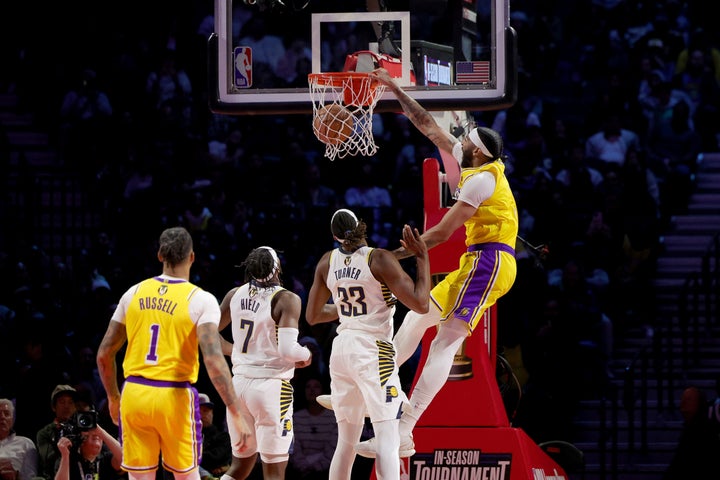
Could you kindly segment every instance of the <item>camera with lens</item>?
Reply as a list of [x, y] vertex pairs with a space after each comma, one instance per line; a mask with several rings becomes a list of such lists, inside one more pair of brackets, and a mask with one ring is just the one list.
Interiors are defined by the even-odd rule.
[[66, 422], [60, 424], [56, 435], [55, 444], [60, 438], [65, 437], [71, 440], [75, 448], [82, 442], [82, 433], [96, 428], [98, 417], [96, 410], [77, 412]]

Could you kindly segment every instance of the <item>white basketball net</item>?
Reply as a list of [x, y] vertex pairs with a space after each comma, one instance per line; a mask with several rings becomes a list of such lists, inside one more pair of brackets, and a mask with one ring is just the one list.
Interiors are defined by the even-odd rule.
[[[325, 152], [324, 156], [332, 160], [360, 154], [366, 156], [372, 156], [378, 151], [372, 133], [372, 122], [373, 112], [378, 100], [382, 95], [386, 86], [372, 79], [365, 73], [331, 73], [308, 74], [310, 96], [313, 103], [313, 121], [317, 118], [319, 111], [324, 107], [329, 107], [334, 104], [341, 106], [348, 110], [351, 114], [347, 122], [337, 122], [333, 132], [337, 131], [338, 138], [345, 139], [336, 143], [325, 143]], [[313, 132], [318, 136], [315, 122], [313, 122]], [[341, 131], [349, 129], [351, 133], [347, 135]]]

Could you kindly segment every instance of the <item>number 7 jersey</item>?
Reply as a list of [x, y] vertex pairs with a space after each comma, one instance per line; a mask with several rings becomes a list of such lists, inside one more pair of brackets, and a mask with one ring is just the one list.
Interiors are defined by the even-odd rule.
[[397, 301], [396, 297], [391, 293], [388, 287], [378, 281], [374, 276], [370, 268], [370, 263], [374, 248], [366, 246], [362, 246], [350, 254], [338, 248], [331, 252], [329, 263], [329, 270], [326, 283], [328, 288], [332, 293], [333, 300], [338, 310], [340, 324], [337, 329], [338, 333], [344, 330], [349, 329], [370, 333], [381, 339], [392, 341], [394, 327], [393, 318]]
[[232, 368], [233, 374], [251, 378], [272, 378], [290, 380], [294, 374], [295, 363], [286, 361], [279, 353], [277, 336], [278, 326], [272, 316], [272, 299], [276, 294], [285, 289], [280, 286], [273, 286], [265, 288], [258, 287], [253, 283], [247, 283], [237, 288], [230, 302], [230, 310], [232, 322], [233, 349], [232, 354]]

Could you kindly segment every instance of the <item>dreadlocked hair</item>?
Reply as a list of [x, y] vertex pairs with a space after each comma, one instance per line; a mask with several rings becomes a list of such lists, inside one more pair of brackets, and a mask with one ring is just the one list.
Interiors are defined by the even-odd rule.
[[184, 227], [172, 227], [163, 231], [159, 239], [159, 255], [169, 266], [174, 267], [183, 262], [189, 256], [193, 249], [193, 241], [189, 232]]
[[353, 251], [355, 250], [364, 244], [367, 237], [367, 226], [363, 220], [358, 220], [357, 224], [355, 227], [344, 232], [344, 238], [340, 239], [343, 249], [347, 251]]
[[271, 280], [276, 272], [276, 268], [279, 272], [279, 267], [273, 254], [268, 248], [260, 247], [252, 250], [240, 266], [245, 268], [245, 282], [253, 281], [257, 283], [265, 283]]

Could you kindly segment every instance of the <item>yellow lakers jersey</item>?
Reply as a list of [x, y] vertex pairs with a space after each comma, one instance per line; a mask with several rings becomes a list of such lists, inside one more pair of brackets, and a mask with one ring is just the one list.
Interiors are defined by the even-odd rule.
[[466, 232], [466, 246], [490, 242], [500, 242], [515, 248], [516, 239], [519, 223], [516, 203], [509, 183], [504, 174], [505, 166], [501, 161], [497, 160], [475, 168], [464, 168], [461, 172], [461, 176], [458, 186], [458, 192], [467, 179], [483, 171], [488, 171], [495, 177], [496, 185], [494, 193], [479, 206], [474, 214], [465, 222]]
[[190, 299], [201, 289], [191, 283], [183, 280], [154, 277], [141, 282], [127, 308], [125, 322], [128, 340], [123, 366], [125, 376], [135, 375], [154, 380], [196, 382], [199, 371], [199, 356], [196, 326], [190, 314], [189, 307]]

